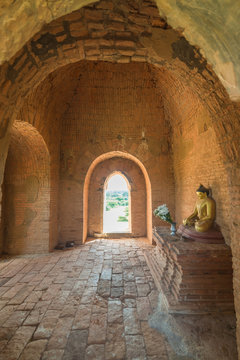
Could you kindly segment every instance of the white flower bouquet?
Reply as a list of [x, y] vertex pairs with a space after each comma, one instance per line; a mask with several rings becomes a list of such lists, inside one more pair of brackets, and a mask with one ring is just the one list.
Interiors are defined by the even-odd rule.
[[169, 222], [167, 223], [173, 224], [174, 222], [171, 217], [168, 207], [167, 208], [166, 204], [165, 204], [158, 206], [153, 212], [154, 215], [160, 218], [164, 221]]

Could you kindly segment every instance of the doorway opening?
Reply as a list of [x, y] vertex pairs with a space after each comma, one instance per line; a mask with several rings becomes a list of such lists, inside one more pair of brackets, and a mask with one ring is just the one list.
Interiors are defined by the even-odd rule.
[[109, 176], [105, 182], [104, 191], [104, 198], [103, 221], [103, 233], [131, 233], [131, 208], [130, 204], [131, 200], [130, 193], [130, 187], [129, 183], [127, 179], [122, 173], [118, 172], [114, 172]]

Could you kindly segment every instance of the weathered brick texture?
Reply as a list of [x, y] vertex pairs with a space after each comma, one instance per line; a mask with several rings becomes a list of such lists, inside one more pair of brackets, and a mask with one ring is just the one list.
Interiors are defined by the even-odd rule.
[[145, 255], [157, 285], [166, 298], [167, 305], [172, 312], [198, 312], [222, 310], [230, 310], [234, 308], [233, 299], [232, 270], [232, 256], [230, 247], [225, 244], [212, 244], [189, 241], [175, 237], [170, 236], [163, 228], [159, 227], [154, 231], [153, 236], [156, 246], [153, 250], [147, 251]]

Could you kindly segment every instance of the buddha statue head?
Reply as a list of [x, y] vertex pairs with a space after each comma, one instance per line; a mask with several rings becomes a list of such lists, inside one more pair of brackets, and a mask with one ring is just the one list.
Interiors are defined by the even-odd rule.
[[209, 189], [208, 189], [201, 184], [200, 184], [199, 188], [196, 191], [198, 198], [201, 199], [207, 198], [209, 195]]

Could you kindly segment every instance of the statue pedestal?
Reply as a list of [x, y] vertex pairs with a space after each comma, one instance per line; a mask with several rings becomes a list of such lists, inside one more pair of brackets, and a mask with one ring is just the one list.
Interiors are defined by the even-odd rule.
[[230, 247], [225, 244], [210, 244], [206, 241], [199, 242], [186, 240], [178, 236], [171, 236], [168, 229], [163, 227], [159, 227], [153, 230], [153, 239], [157, 245], [151, 250], [146, 249], [144, 254], [156, 284], [160, 293], [161, 304], [168, 313], [181, 313], [185, 314], [198, 313], [205, 313], [217, 311], [234, 310], [232, 279], [232, 257]]
[[215, 228], [211, 229], [206, 232], [197, 232], [192, 226], [188, 226], [180, 225], [177, 231], [177, 234], [181, 236], [201, 243], [210, 244], [224, 244], [225, 242], [222, 234], [219, 230]]

